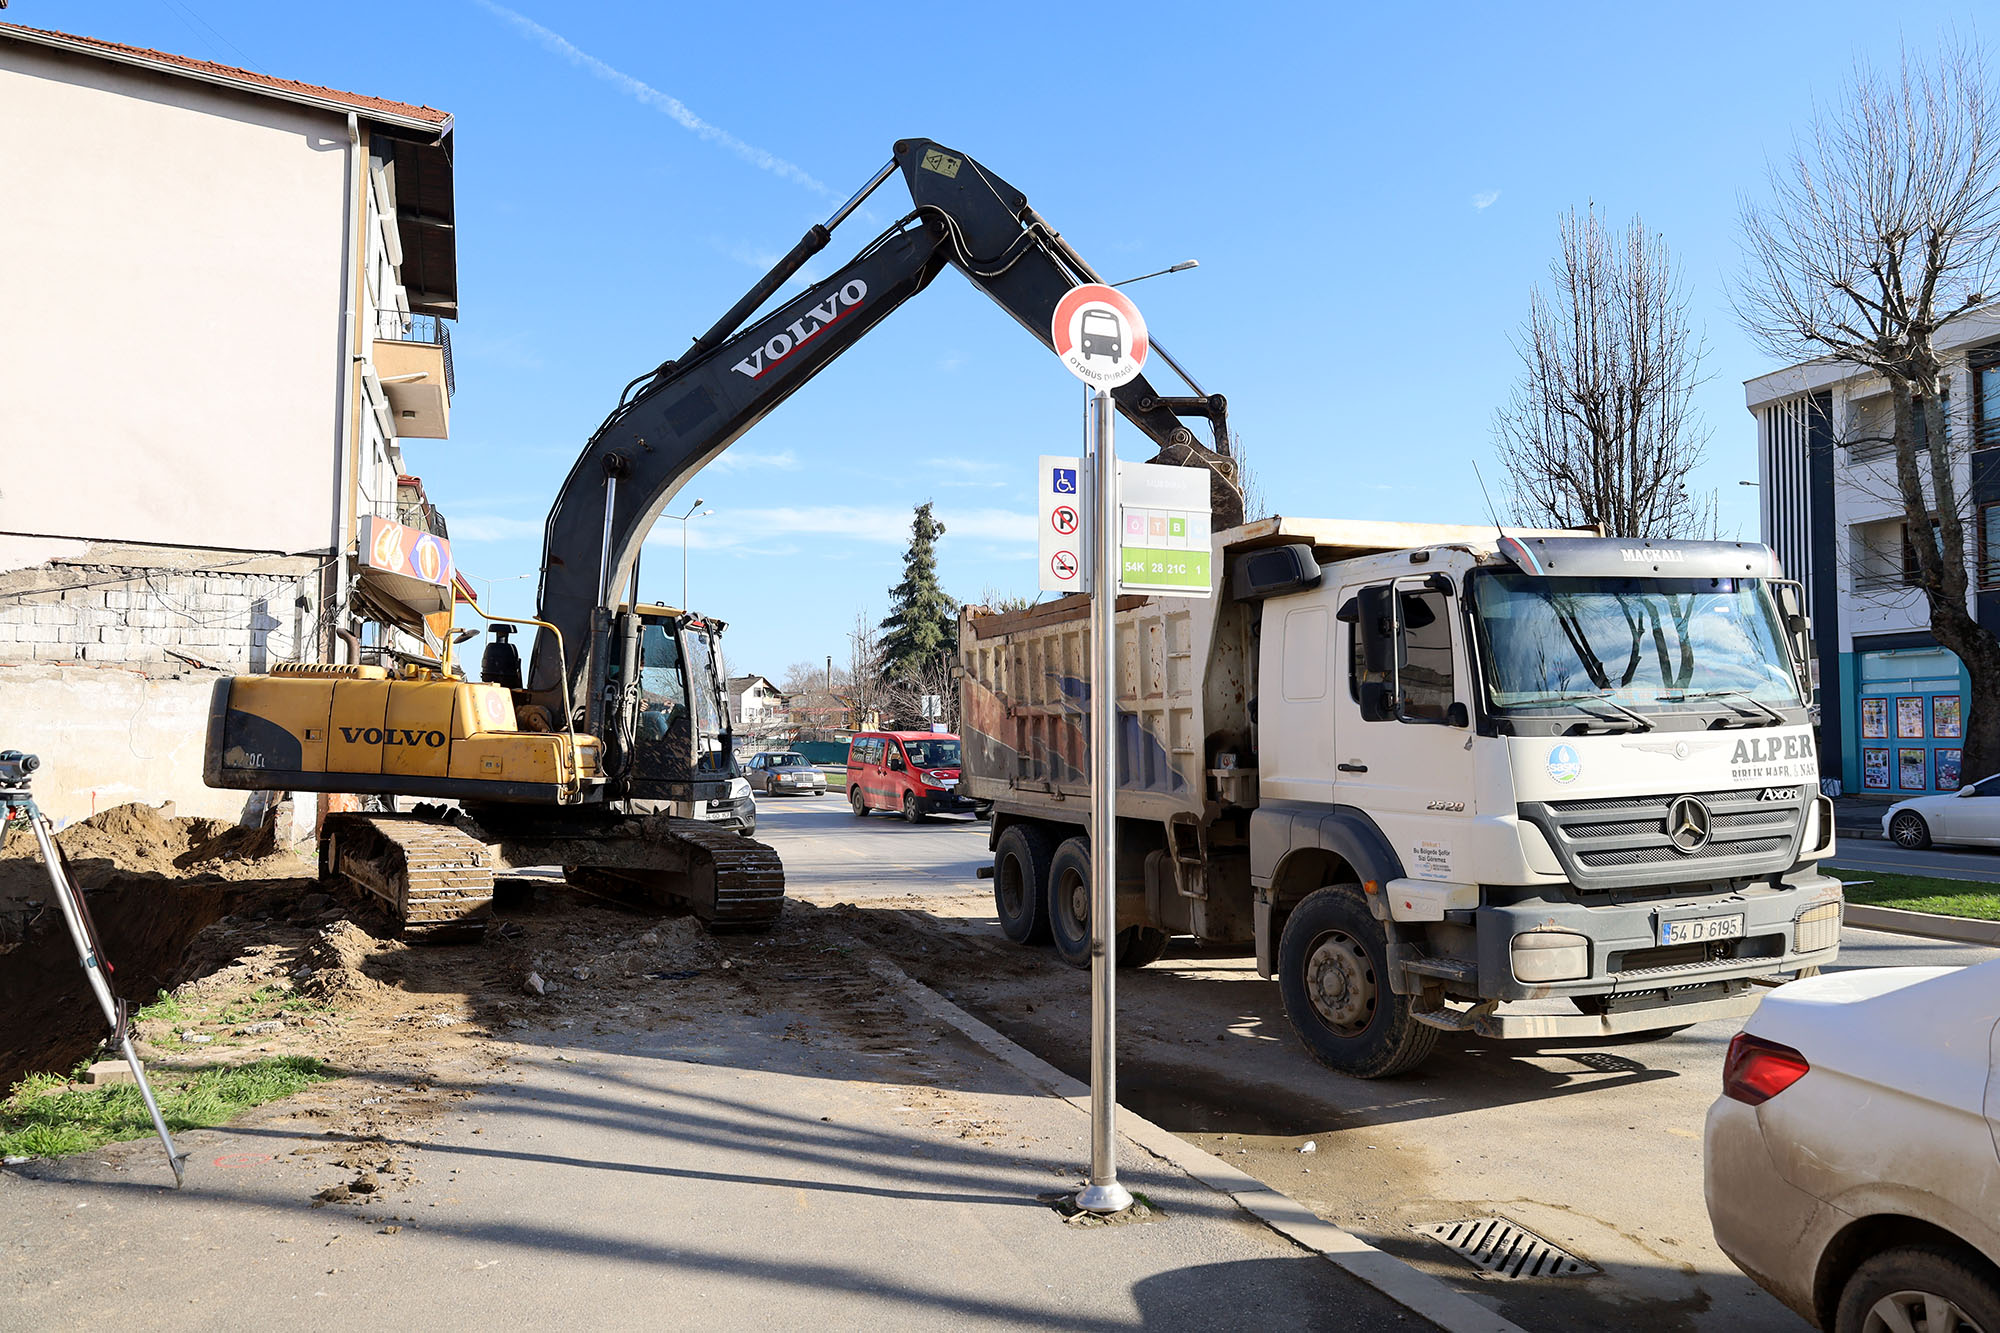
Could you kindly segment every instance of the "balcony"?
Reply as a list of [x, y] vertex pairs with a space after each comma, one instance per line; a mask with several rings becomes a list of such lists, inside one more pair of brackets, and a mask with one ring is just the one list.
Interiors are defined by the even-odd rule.
[[449, 403], [456, 386], [448, 325], [436, 317], [386, 310], [379, 312], [373, 350], [374, 369], [390, 403], [398, 438], [449, 438]]
[[420, 478], [399, 475], [394, 515], [384, 514], [403, 526], [446, 539], [450, 536], [444, 517], [427, 498]]

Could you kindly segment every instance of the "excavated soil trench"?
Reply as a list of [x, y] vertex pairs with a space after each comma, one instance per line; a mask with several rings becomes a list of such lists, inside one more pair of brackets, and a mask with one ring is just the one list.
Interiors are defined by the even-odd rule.
[[[131, 804], [110, 809], [61, 831], [56, 840], [95, 923], [115, 993], [136, 1008], [185, 978], [184, 963], [190, 944], [202, 930], [229, 915], [284, 919], [317, 884], [309, 864], [275, 848], [274, 826], [245, 828], [205, 819], [170, 818], [150, 806]], [[33, 836], [17, 826], [0, 846], [0, 1095], [27, 1072], [65, 1072], [107, 1036], [109, 1028], [95, 1002]]]

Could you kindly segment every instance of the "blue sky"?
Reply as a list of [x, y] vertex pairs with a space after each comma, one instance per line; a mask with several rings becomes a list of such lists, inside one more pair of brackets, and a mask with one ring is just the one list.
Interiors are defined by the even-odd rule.
[[[1195, 257], [1201, 268], [1130, 288], [1157, 337], [1212, 391], [1222, 391], [1272, 509], [1309, 515], [1478, 522], [1486, 512], [1470, 463], [1496, 481], [1490, 420], [1520, 371], [1512, 342], [1555, 247], [1559, 213], [1594, 201], [1616, 223], [1640, 213], [1678, 253], [1709, 350], [1698, 406], [1713, 434], [1700, 482], [1719, 491], [1724, 534], [1756, 537], [1754, 434], [1739, 382], [1771, 367], [1734, 325], [1728, 294], [1738, 264], [1736, 208], [1820, 99], [1836, 97], [1854, 58], [1970, 27], [1975, 5], [1853, 4], [1610, 6], [1152, 5], [1093, 31], [1088, 8], [587, 3], [353, 0], [339, 9], [225, 0], [14, 0], [5, 19], [173, 51], [448, 110], [455, 114], [460, 295], [452, 440], [410, 442], [406, 455], [450, 520], [458, 560], [509, 614], [530, 610], [541, 521], [569, 462], [629, 379], [685, 347], [776, 258], [882, 164], [897, 137], [928, 136], [969, 153], [1013, 183], [1099, 270], [1115, 280]], [[730, 622], [730, 667], [777, 677], [792, 663], [844, 657], [856, 611], [884, 615], [913, 504], [934, 500], [948, 525], [939, 560], [948, 592], [1034, 591], [1034, 456], [1077, 448], [1081, 391], [1051, 356], [950, 271], [696, 478], [675, 507], [708, 501], [690, 531], [692, 602]], [[826, 272], [907, 207], [893, 180], [821, 257]], [[663, 522], [645, 559], [645, 595], [680, 600], [680, 530]], [[1128, 427], [1125, 457], [1151, 452]]]

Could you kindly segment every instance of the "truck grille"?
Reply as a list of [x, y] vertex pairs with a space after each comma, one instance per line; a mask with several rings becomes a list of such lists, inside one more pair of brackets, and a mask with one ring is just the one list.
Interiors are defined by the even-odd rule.
[[[1742, 877], [1786, 870], [1795, 859], [1807, 805], [1799, 799], [1778, 802], [1759, 800], [1768, 787], [1521, 804], [1520, 816], [1543, 831], [1573, 884], [1580, 889], [1606, 889]], [[1700, 800], [1709, 813], [1708, 840], [1693, 851], [1682, 851], [1668, 835], [1669, 808], [1684, 795]]]

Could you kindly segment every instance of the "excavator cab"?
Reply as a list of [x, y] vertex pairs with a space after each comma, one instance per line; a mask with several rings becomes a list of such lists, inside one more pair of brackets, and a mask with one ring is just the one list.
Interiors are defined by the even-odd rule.
[[628, 797], [640, 800], [694, 801], [723, 799], [737, 774], [733, 740], [719, 666], [721, 623], [670, 607], [643, 605], [619, 608], [613, 641], [632, 646], [610, 665], [614, 688], [621, 682], [625, 661], [631, 661], [636, 683], [636, 716], [629, 720], [630, 762], [625, 768]]

